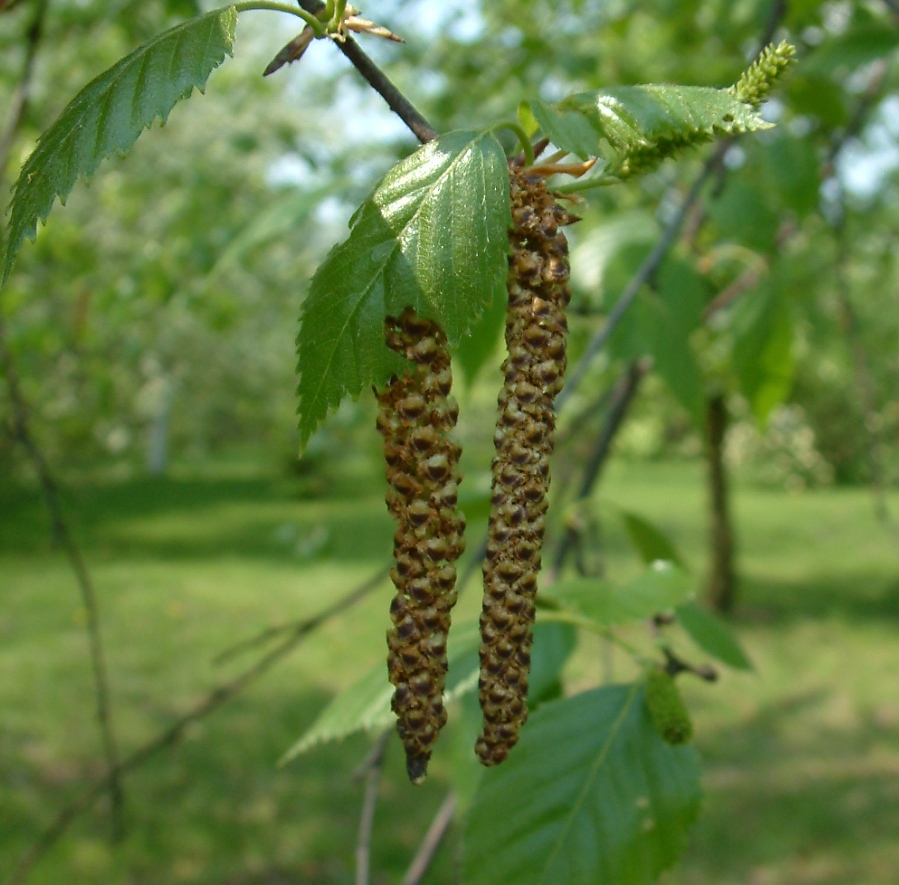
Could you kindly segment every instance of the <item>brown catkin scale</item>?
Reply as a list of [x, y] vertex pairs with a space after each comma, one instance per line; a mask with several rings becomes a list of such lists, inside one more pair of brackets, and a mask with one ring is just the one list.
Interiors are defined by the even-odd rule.
[[434, 743], [446, 719], [443, 696], [447, 667], [446, 644], [450, 621], [450, 610], [456, 599], [454, 563], [464, 550], [464, 517], [456, 511], [460, 448], [446, 435], [455, 425], [459, 409], [449, 395], [452, 377], [445, 335], [437, 323], [419, 317], [409, 308], [398, 318], [386, 319], [386, 345], [414, 364], [400, 377], [395, 376], [377, 396], [380, 408], [376, 426], [384, 438], [388, 485], [387, 506], [397, 525], [394, 536], [394, 566], [390, 574], [397, 591], [390, 610], [393, 626], [388, 632], [388, 673], [395, 690], [391, 706], [398, 719], [397, 728], [406, 751], [408, 775], [414, 784], [423, 782]]
[[542, 178], [528, 177], [527, 170], [511, 169], [510, 178], [512, 219], [505, 339], [509, 356], [502, 365], [505, 381], [499, 396], [493, 467], [493, 489], [484, 572], [484, 598], [480, 624], [481, 630], [479, 695], [483, 714], [483, 730], [476, 744], [476, 753], [486, 766], [502, 762], [516, 742], [527, 715], [526, 703], [538, 574], [540, 563], [555, 420], [553, 399], [561, 389], [566, 363], [567, 322], [564, 311], [570, 299], [568, 245], [559, 228], [575, 220], [551, 197]]

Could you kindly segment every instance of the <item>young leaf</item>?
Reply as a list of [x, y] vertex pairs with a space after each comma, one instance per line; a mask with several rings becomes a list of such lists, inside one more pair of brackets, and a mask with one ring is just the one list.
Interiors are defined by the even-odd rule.
[[463, 845], [463, 884], [470, 885], [649, 885], [682, 854], [688, 832], [698, 815], [701, 800], [699, 759], [693, 748], [667, 746], [651, 722], [638, 686], [617, 684], [545, 704], [533, 714], [522, 733], [521, 741], [503, 765], [485, 771], [466, 823]]
[[87, 85], [66, 107], [56, 122], [41, 135], [38, 145], [24, 165], [14, 188], [6, 246], [0, 268], [0, 286], [7, 281], [24, 238], [35, 239], [38, 220], [45, 222], [57, 197], [64, 203], [79, 176], [90, 179], [103, 160], [118, 151], [124, 153], [157, 118], [164, 122], [175, 104], [190, 95], [194, 88], [202, 90], [212, 70], [231, 54], [237, 14], [232, 6], [202, 15], [162, 33], [115, 64]]
[[[649, 171], [661, 161], [682, 149], [710, 141], [717, 136], [731, 135], [771, 128], [754, 110], [726, 91], [713, 88], [649, 84], [619, 87], [598, 92], [585, 92], [569, 96], [554, 108], [535, 110], [535, 116], [549, 127], [548, 135], [558, 147], [582, 156], [587, 149], [593, 156], [601, 153], [601, 140], [605, 139], [618, 156], [616, 173], [621, 176]], [[595, 132], [592, 148], [586, 141], [587, 131], [582, 124], [575, 124], [571, 111], [581, 116]]]
[[381, 385], [402, 368], [402, 361], [384, 345], [384, 321], [387, 315], [397, 315], [406, 307], [440, 323], [454, 347], [505, 286], [510, 218], [507, 164], [502, 148], [492, 132], [456, 131], [427, 144], [391, 170], [352, 218], [350, 236], [331, 251], [313, 278], [305, 304], [298, 338], [299, 426], [303, 446], [324, 416], [348, 394], [356, 397], [368, 384]]
[[735, 669], [744, 670], [754, 669], [751, 661], [727, 625], [717, 617], [694, 602], [689, 602], [678, 606], [676, 610], [676, 617], [678, 622], [697, 645], [708, 654]]
[[602, 626], [612, 626], [649, 617], [658, 612], [672, 609], [689, 598], [693, 592], [690, 580], [684, 571], [669, 561], [657, 560], [638, 578], [622, 586], [614, 585], [607, 581], [584, 578], [577, 578], [556, 582], [542, 591], [544, 598], [551, 600], [561, 608]]

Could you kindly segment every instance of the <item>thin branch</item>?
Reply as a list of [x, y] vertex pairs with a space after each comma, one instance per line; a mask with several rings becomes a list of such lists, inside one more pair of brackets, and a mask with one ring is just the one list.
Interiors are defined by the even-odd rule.
[[765, 28], [760, 38], [757, 51], [754, 56], [758, 56], [766, 46], [772, 42], [776, 33], [788, 11], [788, 0], [774, 0], [769, 13]]
[[49, 0], [38, 0], [34, 18], [26, 35], [26, 53], [22, 71], [11, 102], [10, 111], [0, 141], [0, 181], [4, 180], [13, 142], [25, 117], [30, 99], [35, 64], [43, 33], [44, 24]]
[[64, 553], [75, 576], [87, 618], [87, 628], [93, 672], [97, 719], [104, 749], [107, 771], [103, 783], [110, 796], [112, 829], [114, 838], [123, 836], [123, 821], [124, 795], [119, 775], [119, 754], [111, 713], [109, 685], [100, 625], [97, 597], [90, 574], [67, 523], [61, 503], [57, 484], [46, 459], [31, 433], [27, 408], [19, 386], [18, 378], [6, 337], [5, 323], [0, 317], [0, 361], [6, 377], [8, 396], [11, 404], [10, 429], [12, 439], [23, 447], [36, 471], [45, 504], [50, 515], [52, 536]]
[[400, 885], [419, 885], [431, 864], [453, 820], [457, 805], [457, 798], [455, 794], [450, 792], [438, 810], [416, 854]]
[[565, 386], [556, 399], [556, 407], [559, 411], [581, 384], [592, 363], [604, 347], [644, 285], [654, 277], [677, 238], [688, 214], [698, 199], [703, 187], [720, 164], [732, 141], [727, 140], [720, 143], [706, 161], [701, 171], [652, 250], [634, 275], [610, 312], [604, 325], [593, 335], [580, 359], [571, 372]]
[[214, 665], [220, 665], [243, 653], [253, 650], [287, 634], [294, 634], [299, 630], [308, 632], [354, 605], [379, 586], [389, 574], [390, 566], [385, 566], [352, 592], [338, 600], [331, 606], [312, 618], [305, 619], [284, 624], [270, 626], [251, 637], [233, 645], [216, 655], [213, 660]]
[[[112, 719], [108, 673], [103, 645], [97, 597], [92, 579], [66, 519], [55, 478], [47, 460], [32, 434], [29, 408], [21, 388], [13, 355], [8, 343], [5, 320], [0, 316], [0, 361], [6, 380], [7, 393], [10, 403], [10, 434], [13, 441], [20, 444], [33, 464], [50, 518], [53, 538], [67, 558], [76, 579], [85, 611], [96, 702], [96, 715], [101, 737], [109, 780], [110, 814], [113, 838], [121, 838], [124, 830], [124, 793], [116, 772], [119, 760], [118, 746]], [[24, 63], [0, 144], [0, 183], [4, 180], [12, 146], [27, 112], [38, 51], [41, 43], [49, 0], [39, 0], [34, 17], [26, 36], [27, 43]]]
[[[590, 496], [611, 451], [612, 443], [639, 389], [640, 383], [651, 367], [651, 362], [646, 360], [631, 363], [615, 389], [607, 416], [585, 465], [580, 488], [576, 497], [576, 501], [584, 501]], [[578, 539], [578, 532], [575, 527], [569, 526], [560, 540], [554, 557], [551, 580], [557, 579], [568, 555], [575, 546]]]
[[359, 832], [356, 850], [356, 885], [370, 885], [370, 857], [371, 839], [379, 785], [385, 752], [394, 729], [387, 729], [380, 735], [365, 762], [366, 774], [366, 788], [360, 820]]
[[176, 743], [191, 724], [203, 719], [224, 705], [255, 682], [290, 653], [319, 626], [363, 597], [378, 584], [371, 578], [319, 614], [294, 626], [293, 630], [278, 644], [234, 679], [215, 688], [194, 708], [122, 760], [114, 771], [107, 773], [61, 810], [51, 824], [21, 857], [4, 885], [22, 885], [31, 869], [56, 843], [78, 817], [89, 810], [109, 787], [113, 777], [118, 778], [137, 769], [162, 750]]
[[[343, 42], [336, 42], [337, 46], [364, 78], [384, 99], [390, 108], [395, 112], [421, 143], [425, 143], [434, 140], [438, 134], [428, 122], [351, 37], [347, 37]], [[325, 5], [318, 0], [298, 0], [300, 7], [315, 16]]]

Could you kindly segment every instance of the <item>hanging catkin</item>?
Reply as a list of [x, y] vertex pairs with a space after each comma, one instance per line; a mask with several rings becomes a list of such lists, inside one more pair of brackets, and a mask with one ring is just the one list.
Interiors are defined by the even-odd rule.
[[510, 176], [512, 219], [505, 340], [509, 354], [502, 367], [506, 379], [498, 400], [499, 415], [494, 439], [496, 454], [493, 463], [493, 493], [484, 571], [484, 597], [480, 624], [481, 632], [479, 693], [483, 716], [483, 730], [476, 744], [476, 753], [486, 766], [501, 763], [515, 743], [528, 714], [526, 705], [538, 571], [540, 567], [549, 472], [555, 422], [553, 399], [560, 389], [565, 368], [567, 323], [564, 310], [570, 300], [568, 246], [560, 227], [574, 220], [548, 193], [543, 179], [527, 176], [527, 170], [512, 169]]
[[376, 426], [384, 438], [388, 480], [387, 507], [397, 524], [394, 537], [395, 565], [390, 574], [397, 591], [389, 610], [393, 626], [388, 632], [388, 673], [395, 690], [391, 705], [398, 718], [397, 728], [406, 751], [408, 775], [414, 784], [423, 782], [434, 742], [446, 719], [443, 696], [447, 666], [446, 647], [451, 608], [456, 600], [454, 564], [464, 549], [464, 517], [456, 511], [459, 448], [446, 434], [456, 425], [458, 405], [449, 396], [452, 378], [446, 338], [439, 325], [406, 309], [398, 319], [388, 318], [386, 325], [386, 345], [414, 364], [400, 377], [395, 376], [377, 396], [380, 408]]

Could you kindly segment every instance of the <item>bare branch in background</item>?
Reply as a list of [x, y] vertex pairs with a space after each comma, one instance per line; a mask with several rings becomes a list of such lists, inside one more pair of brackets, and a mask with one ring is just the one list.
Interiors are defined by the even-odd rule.
[[215, 688], [194, 708], [122, 760], [114, 771], [106, 774], [60, 811], [52, 823], [20, 858], [4, 885], [23, 885], [31, 869], [50, 850], [76, 819], [89, 810], [109, 787], [111, 780], [136, 770], [162, 750], [176, 743], [191, 724], [203, 719], [224, 705], [255, 682], [296, 648], [301, 642], [326, 621], [345, 610], [373, 590], [383, 578], [383, 571], [377, 573], [320, 614], [299, 623], [273, 648], [234, 679]]
[[457, 798], [455, 794], [450, 792], [438, 810], [425, 836], [413, 861], [402, 880], [401, 885], [419, 885], [431, 864], [442, 842], [452, 823], [457, 805]]
[[[575, 501], [585, 501], [591, 494], [611, 451], [613, 441], [618, 432], [637, 393], [642, 379], [651, 369], [651, 360], [635, 361], [630, 364], [614, 390], [608, 413], [585, 465], [581, 483]], [[557, 580], [568, 554], [575, 548], [579, 536], [576, 528], [568, 526], [560, 540], [554, 557], [550, 580]]]
[[[34, 467], [45, 504], [49, 513], [54, 540], [64, 552], [78, 584], [86, 617], [96, 701], [96, 714], [106, 761], [113, 838], [120, 838], [124, 832], [124, 795], [118, 774], [119, 755], [111, 711], [109, 682], [101, 631], [97, 595], [89, 572], [65, 516], [58, 490], [59, 486], [41, 449], [32, 433], [29, 407], [20, 386], [18, 373], [8, 339], [4, 317], [0, 316], [0, 361], [6, 381], [7, 394], [10, 402], [10, 436], [14, 443], [20, 444]], [[41, 42], [49, 0], [39, 0], [34, 17], [26, 35], [27, 42], [24, 63], [13, 98], [9, 116], [0, 141], [0, 182], [5, 181], [5, 174], [13, 144], [28, 110], [36, 60]]]
[[382, 768], [386, 749], [394, 729], [386, 729], [378, 738], [372, 750], [357, 773], [366, 779], [365, 793], [360, 820], [359, 832], [356, 850], [356, 885], [370, 885], [370, 854], [372, 831]]
[[213, 664], [220, 665], [243, 653], [253, 650], [287, 634], [308, 633], [327, 621], [356, 604], [378, 587], [389, 576], [390, 566], [386, 566], [373, 575], [352, 592], [338, 600], [334, 604], [313, 617], [284, 624], [270, 626], [251, 637], [234, 644], [217, 655], [213, 660]]

